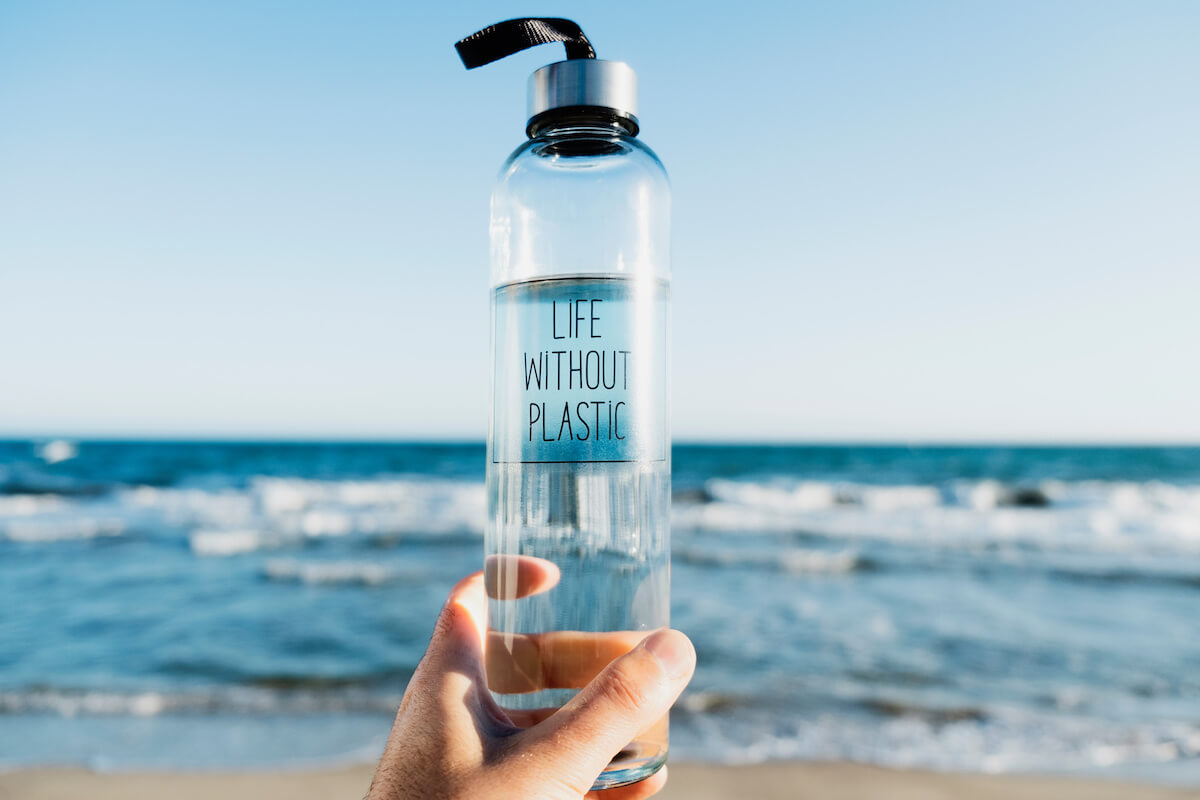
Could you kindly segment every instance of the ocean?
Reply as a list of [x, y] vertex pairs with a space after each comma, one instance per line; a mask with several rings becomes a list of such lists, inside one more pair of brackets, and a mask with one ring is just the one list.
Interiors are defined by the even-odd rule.
[[[672, 715], [672, 758], [727, 763], [788, 759], [838, 759], [933, 769], [1104, 774], [1200, 785], [1200, 448], [801, 446], [676, 445], [673, 452], [672, 624], [692, 636], [700, 660], [695, 679]], [[482, 444], [416, 443], [37, 442], [0, 442], [0, 768], [76, 764], [96, 769], [288, 767], [376, 758], [444, 596], [455, 580], [480, 567], [485, 510]]]

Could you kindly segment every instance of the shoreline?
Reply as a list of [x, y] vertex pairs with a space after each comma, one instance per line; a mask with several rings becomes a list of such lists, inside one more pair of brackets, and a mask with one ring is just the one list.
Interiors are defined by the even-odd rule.
[[[887, 797], [892, 800], [999, 800], [1010, 797], [1034, 800], [1176, 800], [1200, 797], [1200, 789], [1089, 777], [1061, 777], [1007, 774], [946, 773], [923, 770], [903, 770], [846, 762], [773, 762], [758, 765], [732, 766], [679, 763], [671, 765], [668, 786], [658, 797], [668, 800], [716, 800], [723, 798], [849, 800], [853, 798]], [[224, 800], [259, 800], [263, 797], [287, 796], [296, 800], [328, 800], [364, 797], [374, 771], [374, 763], [334, 768], [254, 771], [194, 772], [154, 771], [99, 773], [80, 768], [61, 767], [20, 769], [0, 773], [0, 800], [67, 800], [85, 796], [93, 800], [149, 800], [170, 796], [174, 800], [206, 800], [217, 795]]]

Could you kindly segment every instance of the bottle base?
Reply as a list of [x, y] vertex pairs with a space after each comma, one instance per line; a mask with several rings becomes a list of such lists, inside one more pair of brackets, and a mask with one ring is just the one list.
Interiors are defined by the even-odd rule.
[[658, 772], [666, 763], [667, 753], [663, 751], [647, 754], [639, 754], [635, 745], [631, 745], [616, 756], [607, 768], [598, 777], [591, 789], [593, 791], [616, 788], [636, 783], [646, 779]]

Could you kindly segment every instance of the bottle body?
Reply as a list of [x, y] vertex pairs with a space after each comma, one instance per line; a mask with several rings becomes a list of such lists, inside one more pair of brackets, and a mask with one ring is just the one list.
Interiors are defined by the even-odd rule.
[[[662, 166], [648, 148], [615, 127], [571, 125], [545, 131], [519, 148], [505, 164], [492, 199], [492, 401], [487, 460], [488, 521], [485, 542], [489, 603], [488, 680], [495, 699], [518, 724], [535, 724], [567, 701], [612, 660], [669, 622], [670, 446], [668, 424], [669, 188]], [[665, 763], [668, 723], [663, 719], [619, 753], [595, 788], [618, 786], [646, 778]]]

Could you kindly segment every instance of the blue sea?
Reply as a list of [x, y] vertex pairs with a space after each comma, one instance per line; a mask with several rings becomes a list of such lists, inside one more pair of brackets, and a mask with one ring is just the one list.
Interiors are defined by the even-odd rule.
[[[783, 759], [839, 759], [936, 769], [1104, 774], [1200, 785], [1200, 448], [1085, 448], [682, 445], [674, 448], [672, 616], [697, 645], [700, 669], [672, 717], [672, 757], [731, 764]], [[0, 442], [0, 768], [57, 763], [104, 769], [281, 767], [369, 760], [377, 755], [446, 592], [456, 579], [480, 567], [485, 510], [482, 444]]]

